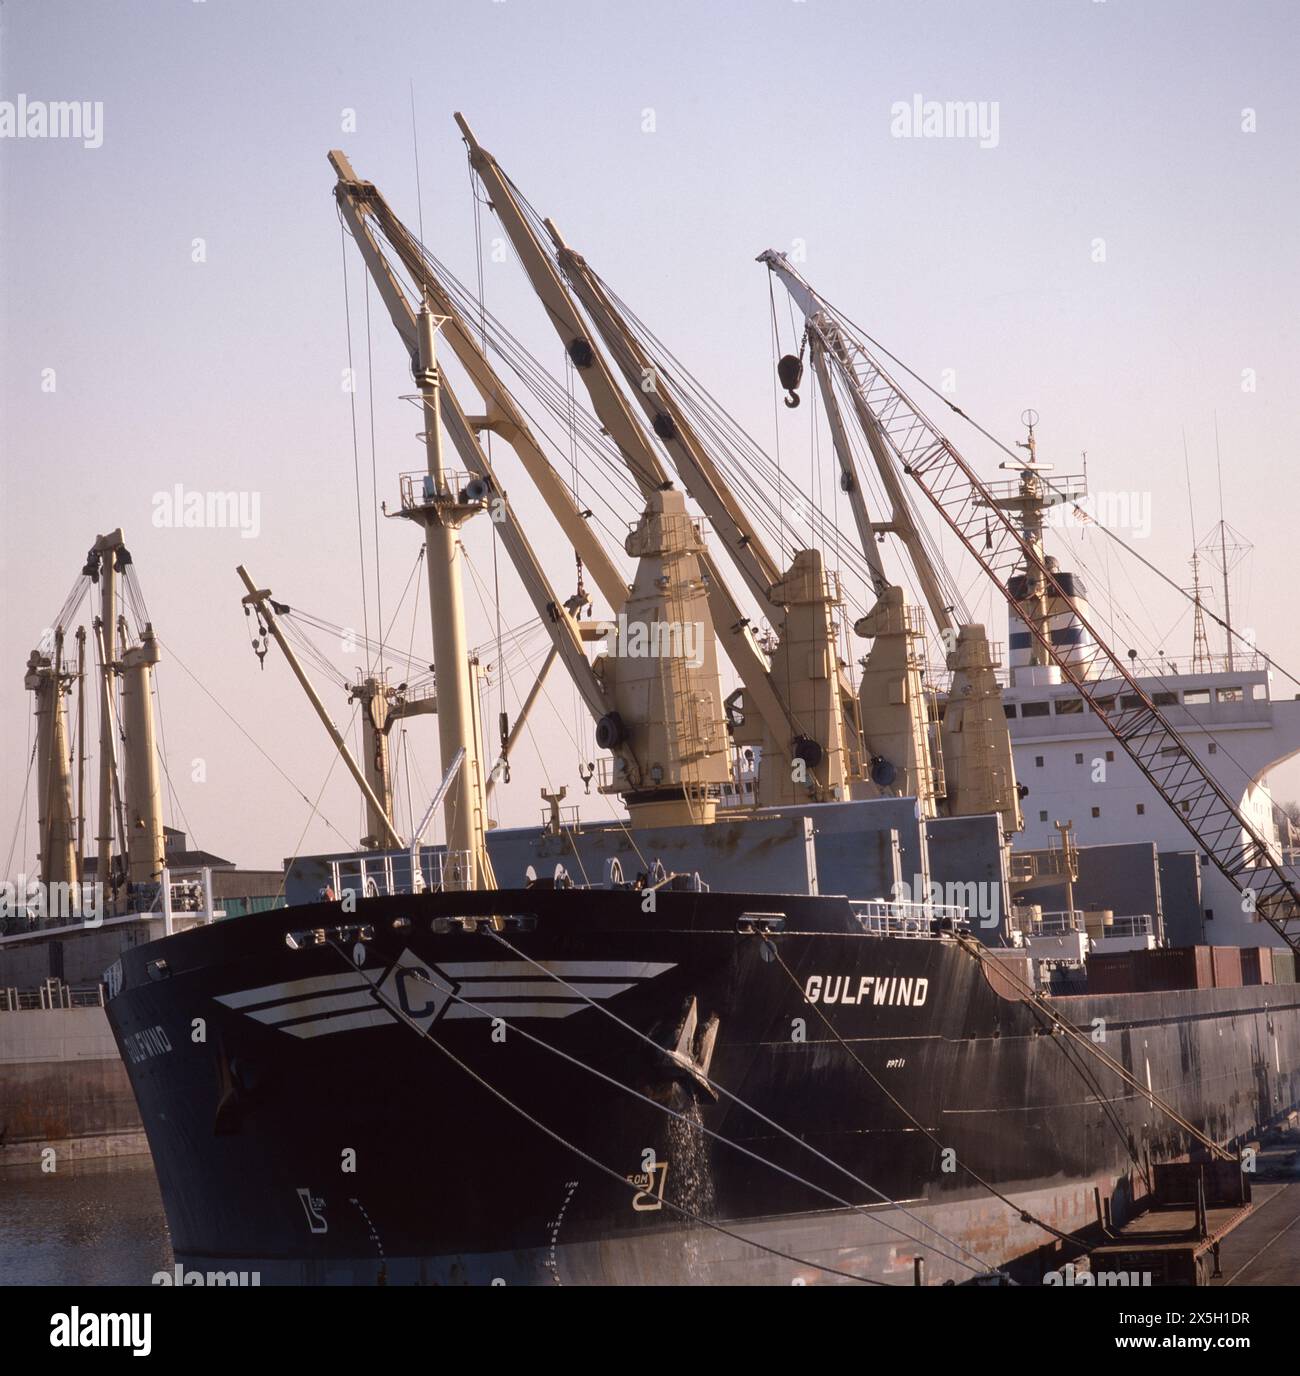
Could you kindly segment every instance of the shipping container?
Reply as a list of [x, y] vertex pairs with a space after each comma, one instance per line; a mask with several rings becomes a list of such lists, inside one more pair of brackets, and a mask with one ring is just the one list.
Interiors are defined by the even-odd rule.
[[[1270, 983], [1279, 977], [1274, 971], [1278, 952], [1270, 948], [1243, 950], [1233, 947], [1184, 946], [1120, 953], [1093, 954], [1087, 961], [1088, 993], [1166, 992], [1185, 989], [1236, 988], [1243, 985], [1243, 960], [1248, 974], [1247, 983]], [[1294, 954], [1288, 951], [1292, 959], [1286, 970], [1294, 983]]]
[[1198, 946], [1159, 948], [1154, 950], [1137, 952], [1137, 989], [1143, 990], [1165, 991], [1196, 988], [1209, 988], [1214, 986], [1214, 970], [1212, 960], [1212, 947]]
[[1212, 947], [1214, 988], [1238, 988], [1243, 984], [1241, 947]]
[[1273, 954], [1272, 949], [1267, 947], [1242, 948], [1241, 955], [1242, 979], [1243, 985], [1265, 985], [1274, 983]]
[[1137, 989], [1134, 965], [1134, 951], [1090, 955], [1086, 963], [1087, 989], [1088, 994], [1131, 993]]

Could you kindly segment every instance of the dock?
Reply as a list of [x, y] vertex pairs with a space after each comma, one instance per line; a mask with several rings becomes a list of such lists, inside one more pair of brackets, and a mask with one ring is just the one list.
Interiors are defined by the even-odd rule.
[[1300, 1128], [1293, 1121], [1243, 1150], [1243, 1168], [1235, 1162], [1177, 1163], [1157, 1166], [1152, 1206], [1125, 1222], [1104, 1244], [1091, 1250], [1090, 1266], [1094, 1276], [1125, 1277], [1128, 1283], [1162, 1286], [1300, 1285]]

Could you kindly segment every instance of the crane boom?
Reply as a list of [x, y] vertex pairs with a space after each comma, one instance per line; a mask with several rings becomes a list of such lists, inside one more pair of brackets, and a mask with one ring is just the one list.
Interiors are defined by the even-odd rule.
[[[1047, 657], [1101, 720], [1207, 856], [1242, 894], [1245, 911], [1255, 910], [1290, 947], [1300, 952], [1300, 887], [1259, 830], [1203, 764], [1141, 683], [1124, 665], [1087, 614], [1077, 606], [1036, 543], [1025, 538], [1009, 514], [960, 453], [898, 385], [863, 342], [805, 283], [808, 302], [829, 315], [852, 349], [830, 351], [851, 394], [871, 417], [877, 438], [887, 446], [889, 459], [917, 486], [1028, 627]], [[1028, 571], [1028, 580], [1074, 606], [1073, 615], [1096, 649], [1086, 663], [1065, 654], [1053, 643], [1048, 625], [1012, 592], [1011, 581], [1018, 568]]]
[[[591, 715], [597, 721], [611, 709], [606, 692], [594, 672], [583, 647], [580, 626], [555, 592], [504, 490], [451, 386], [444, 381], [441, 386], [440, 419], [467, 469], [486, 484], [500, 518], [492, 521], [540, 619]], [[406, 262], [411, 252], [409, 236], [370, 183], [359, 181], [345, 156], [336, 150], [329, 157], [338, 177], [335, 198], [402, 341], [411, 349], [417, 341], [417, 313], [385, 259], [374, 232], [381, 231]], [[457, 314], [447, 317], [453, 327], [449, 337], [476, 383], [510, 420], [506, 438], [518, 454], [534, 456], [538, 461], [529, 471], [535, 481], [549, 465], [518, 411]], [[451, 304], [422, 263], [412, 258], [409, 265], [417, 284], [435, 300], [451, 309]], [[613, 751], [623, 761], [628, 779], [640, 778], [640, 765], [629, 745], [621, 742]], [[602, 549], [591, 559], [597, 569], [616, 570]], [[580, 547], [585, 553], [596, 550], [595, 535]], [[626, 585], [620, 581], [609, 590], [626, 596]], [[582, 522], [566, 533], [585, 534]], [[548, 497], [554, 485], [539, 485]]]
[[[891, 504], [890, 522], [887, 527], [904, 543], [936, 628], [955, 633], [956, 627], [950, 595], [946, 595], [930, 553], [926, 550], [899, 475], [889, 456], [888, 442], [865, 395], [850, 382], [849, 396]], [[825, 386], [822, 356], [832, 357], [846, 379], [855, 380], [856, 341], [840, 327], [833, 313], [783, 255], [769, 249], [757, 257], [782, 281], [805, 317], [812, 346], [814, 364], [827, 399], [828, 412], [837, 412], [830, 387]], [[840, 453], [841, 468], [851, 482], [857, 482], [850, 460]]]
[[[575, 366], [600, 422], [619, 451], [643, 495], [672, 485], [669, 472], [600, 350], [587, 337], [589, 330], [548, 251], [518, 200], [515, 187], [493, 156], [478, 143], [464, 116], [454, 116], [467, 144], [471, 163], [530, 282]], [[711, 552], [707, 548], [700, 557], [707, 580], [710, 610], [724, 651], [745, 686], [746, 703], [764, 723], [767, 735], [766, 753], [777, 772], [786, 777], [792, 764], [791, 743], [812, 731], [792, 706], [783, 684], [774, 676], [741, 605], [728, 586]], [[727, 552], [762, 608], [769, 601], [774, 565], [759, 566], [755, 556], [756, 539], [745, 540], [745, 530], [736, 528], [732, 539], [725, 541]], [[718, 533], [736, 525], [727, 515], [715, 489], [699, 488], [711, 502], [703, 507]]]

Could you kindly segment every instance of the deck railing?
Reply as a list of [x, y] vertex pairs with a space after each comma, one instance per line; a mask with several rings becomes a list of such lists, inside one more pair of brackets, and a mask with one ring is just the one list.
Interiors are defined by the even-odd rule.
[[928, 938], [942, 935], [946, 932], [969, 929], [969, 911], [961, 906], [879, 899], [875, 900], [850, 900], [850, 906], [863, 929], [873, 934], [920, 938]]
[[73, 987], [53, 978], [33, 990], [14, 987], [0, 987], [0, 1012], [10, 1012], [95, 1007], [104, 1007], [104, 985], [100, 984]]

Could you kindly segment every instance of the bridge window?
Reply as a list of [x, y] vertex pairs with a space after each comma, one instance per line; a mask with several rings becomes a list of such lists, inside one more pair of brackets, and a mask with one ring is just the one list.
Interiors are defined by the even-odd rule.
[[1245, 701], [1242, 687], [1225, 687], [1216, 689], [1216, 700], [1221, 703], [1232, 703]]
[[1079, 714], [1083, 713], [1083, 702], [1081, 698], [1073, 697], [1056, 698], [1055, 705], [1055, 711], [1058, 716]]
[[1184, 692], [1183, 701], [1185, 706], [1192, 706], [1207, 705], [1210, 701], [1210, 693], [1209, 688], [1203, 689], [1189, 689]]
[[1042, 702], [1026, 702], [1021, 705], [1021, 716], [1025, 718], [1049, 716], [1050, 710], [1050, 704], [1045, 701]]

